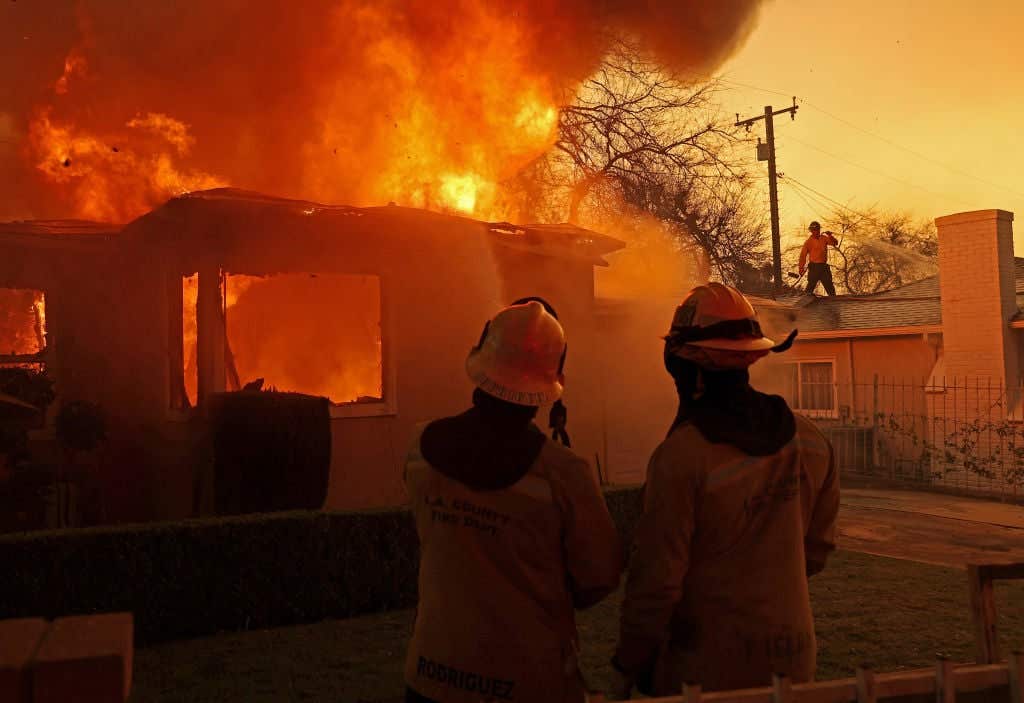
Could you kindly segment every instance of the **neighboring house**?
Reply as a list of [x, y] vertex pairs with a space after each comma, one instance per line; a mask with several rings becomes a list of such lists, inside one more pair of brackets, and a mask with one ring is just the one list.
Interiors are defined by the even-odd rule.
[[801, 331], [792, 350], [756, 366], [755, 384], [786, 397], [794, 408], [821, 421], [837, 437], [845, 427], [850, 448], [844, 462], [875, 473], [960, 483], [965, 487], [992, 488], [1017, 480], [1019, 458], [1011, 456], [1024, 441], [1008, 439], [1019, 419], [1024, 320], [1019, 307], [1024, 298], [1024, 259], [1013, 257], [1012, 213], [996, 209], [951, 215], [936, 219], [939, 240], [938, 275], [893, 290], [869, 296], [805, 297], [756, 302], [765, 325], [780, 337], [794, 327]]

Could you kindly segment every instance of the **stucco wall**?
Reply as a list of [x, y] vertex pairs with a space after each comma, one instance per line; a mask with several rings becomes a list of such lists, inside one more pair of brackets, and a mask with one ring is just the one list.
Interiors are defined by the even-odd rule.
[[659, 301], [628, 300], [606, 301], [598, 320], [603, 332], [600, 345], [591, 351], [603, 365], [602, 377], [606, 395], [605, 408], [607, 446], [606, 475], [610, 482], [620, 484], [641, 483], [645, 477], [648, 460], [656, 446], [663, 440], [677, 411], [678, 401], [673, 382], [664, 367], [662, 337], [668, 330], [677, 301], [668, 299]]

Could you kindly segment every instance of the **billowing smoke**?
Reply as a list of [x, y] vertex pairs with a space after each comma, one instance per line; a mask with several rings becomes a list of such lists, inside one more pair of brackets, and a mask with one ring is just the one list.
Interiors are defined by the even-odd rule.
[[47, 2], [5, 2], [0, 8], [0, 174], [4, 190], [0, 218], [77, 216], [125, 220], [180, 191], [223, 184], [288, 196], [359, 205], [391, 201], [485, 215], [496, 198], [495, 185], [552, 146], [557, 133], [557, 109], [596, 65], [615, 34], [630, 33], [669, 67], [692, 76], [710, 72], [746, 38], [756, 18], [759, 0], [527, 0], [305, 0], [300, 4], [268, 0], [217, 0], [213, 2], [139, 2], [135, 0], [51, 0]]

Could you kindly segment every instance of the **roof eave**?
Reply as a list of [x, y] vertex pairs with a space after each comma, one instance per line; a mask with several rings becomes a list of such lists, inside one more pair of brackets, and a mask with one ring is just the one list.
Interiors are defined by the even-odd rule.
[[911, 326], [865, 328], [855, 329], [824, 330], [809, 332], [802, 332], [798, 336], [796, 341], [858, 338], [873, 337], [914, 336], [938, 333], [942, 332], [942, 325], [915, 325]]

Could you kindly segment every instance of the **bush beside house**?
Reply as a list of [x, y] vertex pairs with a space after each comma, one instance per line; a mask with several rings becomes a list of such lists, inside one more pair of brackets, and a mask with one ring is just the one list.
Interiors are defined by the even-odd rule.
[[[275, 627], [409, 607], [415, 603], [418, 546], [411, 515], [405, 510], [362, 512], [300, 511], [142, 525], [28, 533], [0, 537], [0, 562], [5, 566], [0, 584], [0, 619], [125, 611], [134, 612], [137, 642], [143, 644], [237, 630]], [[611, 489], [607, 494], [609, 509], [627, 540], [640, 509], [638, 489]]]

